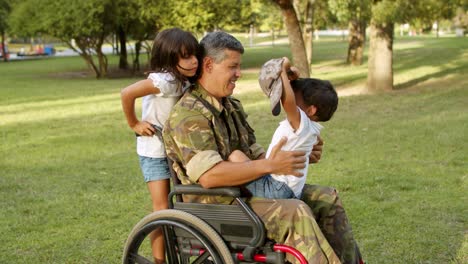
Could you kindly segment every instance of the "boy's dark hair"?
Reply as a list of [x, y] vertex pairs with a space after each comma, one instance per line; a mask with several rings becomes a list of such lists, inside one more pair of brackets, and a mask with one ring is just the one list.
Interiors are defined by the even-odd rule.
[[177, 68], [179, 58], [186, 58], [194, 54], [199, 60], [200, 58], [201, 48], [196, 38], [190, 32], [177, 28], [172, 28], [161, 31], [157, 34], [154, 40], [151, 52], [150, 66], [152, 71], [157, 72], [168, 72], [173, 74], [178, 81], [183, 81], [188, 79], [177, 71]]
[[295, 92], [300, 92], [303, 98], [305, 104], [309, 106], [314, 105], [317, 109], [315, 116], [318, 116], [318, 121], [322, 121], [322, 122], [330, 120], [337, 108], [338, 104], [338, 97], [336, 92], [330, 81], [311, 78], [302, 78], [295, 80], [291, 81], [291, 86]]

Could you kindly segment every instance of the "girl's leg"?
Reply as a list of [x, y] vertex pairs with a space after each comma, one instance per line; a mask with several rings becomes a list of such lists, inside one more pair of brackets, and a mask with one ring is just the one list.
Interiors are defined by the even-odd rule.
[[[170, 190], [170, 186], [169, 179], [162, 180], [152, 181], [146, 182], [151, 196], [152, 202], [153, 211], [163, 210], [168, 208], [168, 194]], [[152, 250], [154, 259], [156, 264], [160, 264], [165, 263], [165, 257], [164, 238], [162, 233], [160, 229], [152, 232], [150, 236]]]

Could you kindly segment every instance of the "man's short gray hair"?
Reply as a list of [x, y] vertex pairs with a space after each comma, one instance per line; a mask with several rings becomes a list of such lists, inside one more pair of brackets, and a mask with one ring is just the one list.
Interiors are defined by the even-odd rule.
[[225, 32], [221, 31], [217, 31], [215, 32], [211, 32], [206, 35], [200, 42], [200, 44], [203, 48], [203, 57], [210, 57], [214, 59], [215, 63], [219, 63], [224, 60], [226, 55], [224, 51], [227, 49], [231, 50], [236, 51], [242, 54], [244, 53], [244, 48], [242, 44], [236, 38], [229, 34]]

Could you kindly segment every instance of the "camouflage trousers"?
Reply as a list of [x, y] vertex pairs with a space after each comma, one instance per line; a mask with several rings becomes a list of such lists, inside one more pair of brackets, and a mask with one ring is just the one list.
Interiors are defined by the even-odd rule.
[[[264, 222], [268, 237], [279, 243], [285, 244], [293, 247], [300, 251], [310, 263], [359, 263], [360, 255], [357, 245], [353, 237], [352, 230], [341, 202], [334, 188], [314, 185], [305, 185], [303, 193], [302, 200], [292, 199], [271, 199], [253, 198], [248, 202], [252, 208]], [[287, 256], [287, 260], [293, 263], [297, 263], [291, 256]]]

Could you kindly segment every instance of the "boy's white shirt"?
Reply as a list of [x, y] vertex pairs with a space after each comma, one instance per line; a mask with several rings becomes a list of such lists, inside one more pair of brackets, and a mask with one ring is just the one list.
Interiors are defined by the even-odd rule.
[[[145, 121], [163, 128], [164, 124], [166, 121], [172, 108], [180, 98], [185, 90], [190, 86], [189, 82], [182, 83], [176, 80], [174, 76], [170, 73], [160, 73], [151, 73], [147, 78], [153, 81], [153, 86], [159, 89], [161, 93], [147, 95], [142, 98], [142, 116], [141, 120]], [[158, 158], [162, 158], [166, 157], [164, 145], [160, 138], [156, 136], [143, 136], [137, 137], [137, 151], [138, 155], [147, 157]]]
[[282, 150], [292, 151], [291, 150], [306, 151], [306, 157], [305, 167], [302, 171], [304, 176], [298, 177], [291, 175], [280, 175], [272, 174], [273, 178], [278, 181], [285, 182], [291, 189], [294, 193], [296, 197], [300, 197], [305, 183], [308, 170], [309, 160], [309, 156], [314, 146], [317, 142], [317, 138], [323, 126], [318, 123], [313, 121], [308, 118], [305, 112], [298, 108], [300, 115], [300, 123], [299, 127], [295, 132], [287, 119], [280, 122], [278, 127], [275, 132], [266, 154], [267, 159], [269, 157], [272, 149], [281, 139], [283, 137], [287, 137], [288, 140], [282, 148]]

